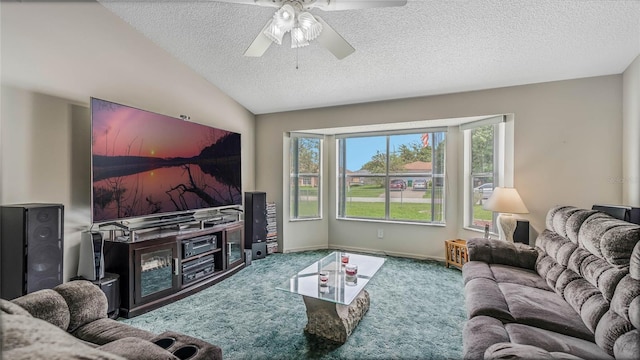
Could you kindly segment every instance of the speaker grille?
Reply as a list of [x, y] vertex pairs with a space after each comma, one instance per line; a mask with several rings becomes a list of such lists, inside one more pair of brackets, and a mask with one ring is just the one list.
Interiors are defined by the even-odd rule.
[[62, 229], [61, 208], [57, 206], [45, 207], [29, 208], [27, 212], [26, 267], [26, 284], [27, 294], [38, 290], [50, 288], [62, 283], [62, 259], [63, 255], [62, 242]]

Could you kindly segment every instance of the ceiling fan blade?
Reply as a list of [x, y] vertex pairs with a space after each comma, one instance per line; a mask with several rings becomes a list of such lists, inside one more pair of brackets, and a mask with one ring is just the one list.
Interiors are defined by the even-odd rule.
[[324, 11], [335, 11], [359, 9], [386, 7], [398, 7], [406, 5], [407, 0], [319, 0], [309, 6], [311, 7], [320, 9]]
[[270, 24], [270, 20], [263, 28], [258, 35], [247, 49], [244, 54], [244, 56], [251, 57], [261, 57], [266, 51], [270, 46], [272, 44], [272, 40], [267, 37], [264, 32]]
[[275, 7], [277, 8], [282, 6], [284, 1], [285, 0], [274, 0], [276, 1], [270, 0], [211, 0], [209, 1], [228, 3], [236, 4], [257, 5], [267, 7]]
[[355, 50], [347, 41], [325, 22], [324, 20], [317, 16], [315, 16], [316, 20], [322, 24], [322, 31], [317, 39], [319, 43], [329, 50], [334, 56], [340, 60], [346, 57], [354, 52]]

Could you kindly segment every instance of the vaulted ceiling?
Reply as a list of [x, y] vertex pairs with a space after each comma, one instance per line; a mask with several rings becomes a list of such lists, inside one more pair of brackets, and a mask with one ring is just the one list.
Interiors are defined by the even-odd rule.
[[217, 1], [118, 1], [98, 0], [103, 5], [255, 114], [431, 95], [621, 73], [640, 52], [640, 0], [409, 0], [406, 6], [326, 12], [315, 9], [310, 12], [321, 17], [357, 50], [340, 61], [314, 40], [308, 47], [292, 49], [287, 38], [281, 46], [273, 44], [260, 58], [244, 57], [243, 53], [273, 15], [275, 8]]

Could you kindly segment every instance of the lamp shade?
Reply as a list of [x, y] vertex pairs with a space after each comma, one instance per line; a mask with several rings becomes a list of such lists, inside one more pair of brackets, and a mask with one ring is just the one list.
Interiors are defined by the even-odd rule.
[[515, 188], [499, 187], [495, 187], [492, 194], [483, 206], [484, 209], [502, 213], [521, 214], [529, 213], [529, 212]]

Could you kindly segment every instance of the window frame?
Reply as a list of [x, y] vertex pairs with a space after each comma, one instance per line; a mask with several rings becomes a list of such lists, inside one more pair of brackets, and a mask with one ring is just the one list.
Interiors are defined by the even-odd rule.
[[[323, 203], [324, 183], [323, 178], [324, 158], [323, 154], [325, 137], [322, 135], [303, 133], [290, 133], [290, 144], [289, 149], [290, 153], [289, 172], [289, 221], [298, 221], [323, 220]], [[300, 216], [300, 191], [299, 193], [301, 175], [299, 168], [299, 158], [300, 148], [299, 144], [301, 138], [308, 139], [319, 139], [318, 149], [317, 198], [317, 216]], [[309, 176], [315, 176], [315, 174], [308, 173]]]
[[[474, 185], [473, 181], [474, 177], [485, 174], [489, 175], [489, 173], [474, 173], [472, 166], [473, 153], [472, 155], [473, 146], [471, 132], [475, 129], [489, 125], [493, 126], [493, 172], [490, 174], [493, 178], [493, 188], [504, 186], [504, 175], [506, 166], [505, 161], [505, 153], [506, 145], [505, 141], [506, 127], [506, 115], [498, 116], [463, 124], [459, 127], [463, 134], [464, 174], [464, 184], [466, 191], [464, 191], [464, 223], [463, 227], [468, 230], [479, 231], [484, 231], [484, 228], [473, 224], [474, 216], [473, 212], [474, 208]], [[496, 224], [498, 213], [492, 211], [492, 216], [491, 235], [497, 235], [497, 226]]]

